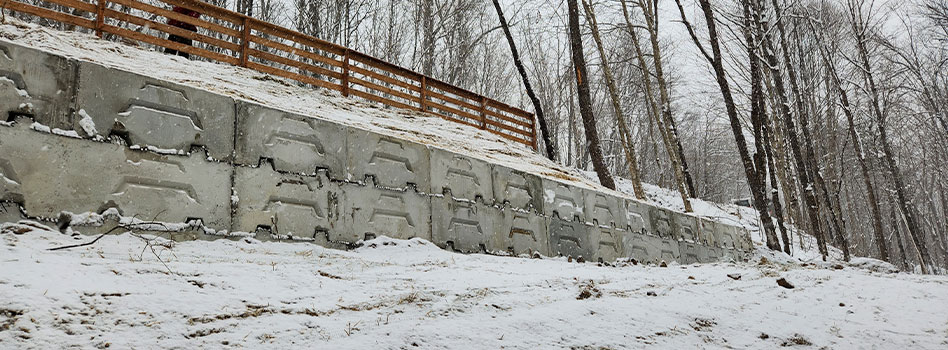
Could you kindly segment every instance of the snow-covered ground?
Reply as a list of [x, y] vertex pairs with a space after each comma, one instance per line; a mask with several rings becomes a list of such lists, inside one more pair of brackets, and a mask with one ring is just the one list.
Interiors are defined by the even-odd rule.
[[[783, 346], [818, 349], [943, 349], [948, 347], [948, 277], [883, 272], [892, 266], [863, 258], [851, 264], [780, 264], [769, 258], [767, 263], [657, 267], [627, 264], [613, 267], [555, 259], [532, 259], [449, 253], [421, 240], [402, 241], [379, 238], [354, 251], [336, 251], [309, 244], [218, 240], [173, 243], [160, 238], [129, 234], [110, 235], [89, 246], [49, 252], [48, 248], [88, 241], [89, 236], [72, 237], [26, 222], [3, 225], [0, 240], [0, 348], [212, 348], [469, 349], [777, 348]], [[776, 279], [785, 278], [795, 289], [778, 286]]]
[[[863, 257], [850, 263], [821, 262], [808, 235], [794, 236], [794, 257], [761, 250], [751, 264], [720, 263], [697, 266], [600, 266], [557, 259], [530, 259], [449, 253], [421, 240], [401, 241], [379, 238], [354, 251], [336, 251], [309, 244], [222, 240], [173, 243], [162, 238], [117, 232], [89, 246], [53, 251], [46, 249], [91, 240], [89, 236], [72, 237], [27, 221], [0, 224], [0, 348], [108, 347], [113, 348], [286, 348], [524, 348], [619, 349], [628, 348], [772, 348], [789, 345], [809, 348], [948, 349], [948, 278], [892, 273], [893, 266]], [[486, 133], [414, 112], [381, 109], [319, 90], [296, 87], [242, 68], [184, 60], [75, 33], [67, 33], [15, 22], [0, 25], [0, 37], [6, 40], [227, 95], [412, 140], [582, 186], [599, 188], [594, 176], [549, 162], [534, 152]], [[752, 209], [694, 200], [695, 214], [756, 230], [758, 220]], [[675, 192], [646, 184], [650, 203], [680, 211], [683, 205]], [[783, 277], [796, 287], [790, 290], [776, 284]], [[629, 182], [620, 181], [620, 192], [631, 193]]]

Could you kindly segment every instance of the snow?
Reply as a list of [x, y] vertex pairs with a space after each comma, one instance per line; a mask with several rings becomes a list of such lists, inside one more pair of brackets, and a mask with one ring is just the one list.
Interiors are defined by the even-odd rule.
[[[251, 348], [307, 347], [312, 348], [528, 349], [547, 348], [602, 349], [643, 348], [776, 348], [784, 344], [811, 343], [810, 348], [890, 348], [941, 349], [948, 343], [948, 278], [876, 271], [862, 261], [851, 264], [783, 264], [770, 260], [761, 264], [716, 264], [662, 267], [635, 265], [608, 267], [590, 263], [568, 263], [563, 259], [530, 259], [449, 253], [421, 239], [399, 240], [380, 237], [353, 251], [337, 251], [309, 244], [261, 242], [252, 239], [174, 242], [155, 236], [127, 233], [106, 236], [94, 245], [57, 251], [45, 249], [91, 240], [86, 236], [70, 237], [30, 221], [0, 224], [0, 296], [0, 348], [63, 348], [67, 347], [154, 348], [234, 347]], [[775, 283], [776, 278], [786, 278], [795, 288], [786, 290]]]
[[81, 119], [78, 122], [83, 131], [90, 137], [98, 136], [98, 132], [95, 126], [93, 119], [87, 113], [84, 109], [79, 109], [78, 113]]
[[[93, 237], [62, 233], [34, 221], [0, 223], [0, 348], [180, 348], [209, 347], [277, 348], [292, 347], [336, 348], [507, 349], [566, 348], [582, 349], [663, 348], [762, 348], [810, 344], [810, 348], [901, 348], [938, 349], [948, 347], [948, 277], [901, 274], [890, 264], [869, 258], [855, 258], [849, 263], [838, 262], [839, 251], [831, 249], [829, 262], [823, 262], [811, 237], [792, 230], [795, 249], [793, 257], [762, 248], [757, 215], [751, 208], [692, 200], [695, 215], [748, 228], [758, 248], [754, 262], [661, 267], [626, 264], [607, 266], [556, 259], [532, 259], [449, 253], [424, 240], [373, 239], [354, 251], [333, 250], [307, 243], [259, 242], [248, 233], [207, 230], [195, 223], [150, 223], [121, 216], [116, 210], [71, 215], [70, 224], [100, 226], [112, 221], [130, 227], [165, 231], [204, 229], [207, 234], [231, 239], [174, 242], [161, 235], [117, 231], [88, 246], [52, 251], [46, 249], [90, 241]], [[58, 31], [11, 20], [0, 26], [1, 39], [266, 105], [418, 142], [586, 188], [604, 190], [591, 175], [552, 163], [534, 152], [490, 134], [419, 113], [380, 108], [321, 90], [299, 87], [238, 67], [191, 61], [102, 40], [89, 35]], [[684, 206], [676, 192], [645, 184], [649, 203], [682, 212]], [[87, 136], [97, 134], [88, 115], [80, 109], [80, 126]], [[33, 129], [75, 137], [79, 134], [33, 123]], [[630, 197], [631, 183], [619, 178], [619, 195]], [[776, 279], [785, 278], [794, 288], [778, 287]]]

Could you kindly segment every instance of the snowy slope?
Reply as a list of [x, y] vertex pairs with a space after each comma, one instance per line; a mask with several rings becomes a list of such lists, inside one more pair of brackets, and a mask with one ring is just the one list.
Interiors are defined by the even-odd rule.
[[[44, 249], [89, 240], [86, 236], [77, 238], [21, 224], [5, 224], [0, 237], [0, 348], [195, 348], [275, 348], [296, 347], [338, 349], [476, 349], [777, 348], [783, 345], [809, 349], [877, 348], [882, 349], [944, 349], [948, 344], [948, 277], [875, 272], [847, 265], [719, 264], [663, 267], [635, 265], [603, 268], [592, 263], [569, 263], [562, 259], [539, 260], [449, 253], [421, 240], [399, 241], [380, 238], [355, 251], [345, 252], [304, 244], [217, 240], [176, 243], [128, 234], [107, 236], [92, 246], [56, 251]], [[882, 271], [892, 267], [887, 264], [863, 259], [856, 263]], [[781, 276], [796, 286], [793, 290], [781, 287], [774, 281]], [[727, 276], [739, 273], [739, 281]]]

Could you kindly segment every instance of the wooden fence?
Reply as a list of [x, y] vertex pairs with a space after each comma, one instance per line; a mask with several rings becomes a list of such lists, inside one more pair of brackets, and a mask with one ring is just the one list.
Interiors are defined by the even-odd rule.
[[[216, 6], [193, 0], [0, 0], [0, 7], [20, 13], [36, 16], [62, 23], [68, 28], [75, 26], [91, 29], [99, 36], [120, 37], [163, 48], [173, 49], [210, 60], [240, 66], [307, 84], [338, 91], [345, 96], [353, 96], [392, 107], [423, 111], [451, 121], [479, 128], [536, 149], [537, 141], [533, 114], [354, 50]], [[200, 19], [170, 10], [174, 5], [201, 13]], [[167, 24], [170, 19], [196, 26], [196, 32]], [[190, 45], [168, 40], [169, 34], [193, 40], [196, 44]]]

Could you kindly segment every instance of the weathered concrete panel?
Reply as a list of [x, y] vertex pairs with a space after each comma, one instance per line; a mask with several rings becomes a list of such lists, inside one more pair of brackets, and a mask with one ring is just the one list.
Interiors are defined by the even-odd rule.
[[585, 222], [585, 200], [583, 190], [577, 187], [571, 186], [558, 182], [546, 179], [542, 179], [543, 197], [543, 215], [551, 217], [557, 217], [567, 221], [576, 220]]
[[547, 226], [547, 232], [549, 233], [550, 251], [552, 255], [570, 256], [575, 258], [582, 257], [588, 260], [593, 258], [598, 250], [598, 244], [594, 244], [590, 238], [589, 227], [580, 221], [568, 221], [555, 216], [546, 218]]
[[680, 252], [678, 242], [670, 239], [665, 239], [656, 236], [630, 233], [625, 236], [623, 241], [626, 256], [630, 257], [643, 262], [659, 263], [663, 261], [668, 262], [678, 261], [680, 258]]
[[0, 164], [4, 164], [4, 183], [12, 177], [18, 183], [3, 190], [20, 192], [26, 212], [34, 216], [55, 217], [62, 211], [81, 212], [100, 212], [113, 207], [119, 209], [121, 215], [167, 222], [185, 222], [191, 219], [201, 219], [206, 226], [217, 229], [227, 229], [231, 227], [230, 206], [230, 185], [232, 168], [227, 163], [207, 162], [205, 153], [188, 156], [171, 156], [131, 150], [119, 145], [65, 137], [29, 130], [27, 125], [22, 122], [13, 127], [0, 127]]
[[739, 232], [737, 227], [715, 222], [713, 224], [713, 232], [715, 245], [727, 249], [736, 249]]
[[20, 220], [25, 218], [20, 211], [19, 204], [17, 203], [6, 201], [0, 201], [0, 223], [7, 222], [16, 222]]
[[625, 229], [628, 222], [624, 199], [593, 190], [584, 190], [585, 213], [586, 221], [599, 226], [604, 226]]
[[650, 232], [654, 232], [651, 227], [651, 222], [649, 214], [649, 210], [650, 206], [637, 200], [625, 199], [626, 211], [626, 221], [627, 223], [626, 230], [635, 233], [647, 234]]
[[252, 168], [246, 167], [236, 167], [234, 185], [237, 197], [236, 209], [234, 215], [233, 231], [250, 232], [266, 231], [276, 236], [286, 238], [299, 237], [313, 240], [317, 243], [327, 244], [327, 232], [342, 230], [341, 211], [339, 199], [342, 194], [339, 184], [330, 181], [323, 171], [314, 176], [305, 176], [278, 173], [269, 167]]
[[497, 221], [494, 233], [495, 237], [491, 241], [491, 251], [507, 251], [517, 255], [535, 252], [546, 256], [550, 256], [549, 239], [545, 219], [532, 213], [507, 207], [502, 210], [502, 220]]
[[697, 218], [698, 232], [698, 238], [697, 242], [701, 244], [706, 246], [713, 247], [718, 246], [718, 242], [715, 238], [714, 229], [714, 222], [707, 219], [701, 218]]
[[343, 190], [344, 195], [343, 206], [343, 225], [349, 229], [342, 231], [329, 231], [329, 237], [332, 242], [353, 244], [368, 237], [376, 237], [384, 235], [392, 238], [405, 239], [416, 237], [431, 240], [431, 205], [429, 197], [417, 193], [413, 191], [402, 191], [385, 189], [372, 186], [362, 186], [351, 184], [345, 184]]
[[690, 264], [702, 262], [702, 254], [706, 255], [706, 248], [703, 253], [701, 248], [705, 248], [704, 247], [696, 243], [685, 241], [680, 241], [679, 244], [680, 255], [681, 259], [680, 259], [679, 263], [684, 264]]
[[6, 120], [8, 114], [29, 115], [39, 122], [56, 128], [69, 129], [73, 127], [71, 118], [77, 65], [76, 61], [0, 40], [0, 114], [0, 120]]
[[624, 244], [625, 236], [630, 234], [626, 231], [609, 227], [595, 226], [589, 229], [591, 241], [598, 243], [595, 258], [599, 261], [611, 263], [625, 256], [625, 248]]
[[349, 128], [347, 143], [347, 164], [348, 178], [355, 181], [363, 181], [367, 175], [375, 178], [375, 184], [382, 187], [393, 188], [405, 188], [412, 183], [418, 191], [425, 193], [430, 192], [430, 162], [428, 149], [423, 145], [392, 137], [386, 136], [355, 128]]
[[691, 242], [699, 242], [699, 232], [697, 219], [696, 217], [679, 213], [672, 213], [673, 222], [673, 228], [677, 227], [677, 230], [680, 235], [680, 239]]
[[491, 166], [486, 162], [439, 149], [431, 149], [431, 174], [432, 192], [441, 194], [446, 190], [450, 190], [450, 195], [455, 198], [470, 200], [474, 200], [478, 197], [482, 198], [482, 202], [490, 204], [494, 203]]
[[313, 174], [319, 169], [327, 169], [331, 178], [344, 179], [346, 172], [346, 127], [339, 124], [274, 109], [247, 102], [241, 101], [237, 103], [237, 137], [235, 161], [239, 164], [257, 166], [262, 158], [271, 159], [276, 170], [301, 174]]
[[754, 245], [750, 236], [750, 232], [744, 228], [736, 227], [735, 226], [735, 230], [739, 238], [737, 239], [738, 245], [738, 250], [744, 251], [749, 253], [754, 251]]
[[490, 241], [495, 236], [493, 231], [497, 221], [502, 220], [502, 211], [475, 201], [457, 201], [449, 197], [432, 197], [432, 241], [439, 246], [445, 248], [451, 247], [455, 250], [467, 253], [487, 252], [488, 248], [494, 246]]
[[663, 238], [670, 238], [676, 240], [680, 237], [677, 222], [672, 211], [657, 207], [650, 206], [648, 210], [652, 231], [649, 231], [653, 234]]
[[195, 144], [206, 147], [210, 156], [220, 160], [231, 160], [234, 148], [235, 103], [231, 98], [157, 79], [85, 62], [79, 62], [79, 85], [76, 108], [83, 110], [92, 118], [99, 133], [106, 136], [112, 133], [126, 136], [130, 144], [186, 152]]
[[493, 166], [492, 176], [493, 192], [495, 200], [495, 205], [502, 206], [500, 205], [526, 210], [533, 210], [542, 211], [542, 194], [540, 178], [532, 174], [525, 173], [502, 166]]

